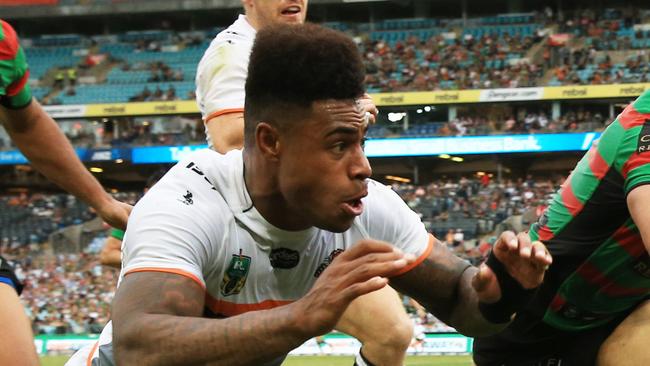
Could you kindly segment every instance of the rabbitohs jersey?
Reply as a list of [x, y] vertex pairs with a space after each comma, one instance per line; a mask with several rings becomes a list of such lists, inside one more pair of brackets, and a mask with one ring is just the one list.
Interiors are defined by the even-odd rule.
[[632, 219], [625, 199], [634, 188], [650, 183], [650, 89], [622, 112], [579, 162], [538, 222], [531, 226], [530, 239], [543, 241], [553, 256], [553, 262], [536, 296], [505, 331], [496, 336], [475, 340], [475, 353], [479, 358], [500, 360], [500, 355], [517, 349], [523, 354], [546, 344], [563, 343], [557, 336], [578, 337], [579, 332], [588, 332], [610, 326], [623, 318], [639, 304], [650, 296], [650, 259], [636, 224]]
[[17, 109], [23, 108], [31, 102], [32, 96], [29, 86], [27, 82], [29, 77], [29, 70], [23, 50], [20, 45], [15, 31], [8, 23], [0, 19], [0, 104], [6, 108]]

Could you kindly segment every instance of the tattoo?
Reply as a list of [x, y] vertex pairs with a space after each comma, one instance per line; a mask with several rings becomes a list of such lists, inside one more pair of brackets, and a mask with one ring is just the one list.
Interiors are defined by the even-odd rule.
[[470, 264], [456, 256], [443, 244], [436, 239], [431, 254], [422, 263], [406, 273], [391, 280], [391, 284], [402, 292], [414, 298], [439, 319], [447, 323], [458, 299], [459, 282], [463, 274]]
[[205, 303], [205, 291], [193, 281], [180, 275], [155, 272], [143, 272], [126, 275], [114, 299], [113, 318], [114, 349], [117, 364], [160, 365], [202, 365], [212, 363], [234, 365], [259, 365], [266, 361], [283, 356], [307, 339], [293, 330], [290, 305], [269, 310], [251, 312], [226, 319], [209, 319], [201, 317]]

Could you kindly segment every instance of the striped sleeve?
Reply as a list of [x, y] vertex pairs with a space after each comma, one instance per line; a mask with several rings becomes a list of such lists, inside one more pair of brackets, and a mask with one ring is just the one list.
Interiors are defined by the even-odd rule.
[[625, 109], [617, 119], [617, 123], [621, 124], [622, 136], [619, 142], [616, 159], [616, 167], [624, 179], [624, 193], [628, 195], [631, 190], [641, 185], [650, 184], [650, 90], [647, 91], [632, 104]]
[[19, 43], [18, 38], [14, 30], [7, 22], [0, 20], [0, 104], [6, 108], [17, 109], [23, 108], [30, 104], [32, 97], [31, 91], [28, 84], [29, 74], [29, 69], [24, 52]]

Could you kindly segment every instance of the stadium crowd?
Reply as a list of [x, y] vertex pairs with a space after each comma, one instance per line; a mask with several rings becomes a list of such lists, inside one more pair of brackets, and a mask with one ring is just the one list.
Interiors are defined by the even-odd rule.
[[[392, 188], [420, 215], [428, 230], [442, 240], [459, 255], [475, 263], [480, 262], [493, 242], [496, 230], [511, 229], [531, 223], [541, 212], [560, 182], [552, 179], [534, 179], [530, 177], [497, 182], [486, 174], [476, 178], [442, 179], [425, 185], [393, 184]], [[1, 254], [16, 265], [18, 276], [24, 281], [25, 287], [22, 298], [32, 322], [34, 334], [99, 333], [109, 317], [110, 305], [117, 278], [117, 271], [100, 265], [98, 254], [107, 235], [107, 231], [100, 231], [84, 252], [72, 254], [55, 253], [46, 235], [29, 235], [25, 241], [14, 241], [6, 235], [2, 237]], [[23, 223], [34, 222], [35, 218], [50, 217], [50, 232], [69, 225], [79, 224], [94, 217], [87, 208], [68, 195], [24, 195], [5, 197], [1, 200], [4, 212], [22, 214], [21, 219], [6, 220], [3, 231], [16, 230], [18, 226], [28, 231]], [[453, 330], [405, 298], [404, 303], [414, 321], [428, 332], [444, 332]], [[138, 193], [122, 192], [117, 194], [120, 200], [132, 203], [137, 202]]]

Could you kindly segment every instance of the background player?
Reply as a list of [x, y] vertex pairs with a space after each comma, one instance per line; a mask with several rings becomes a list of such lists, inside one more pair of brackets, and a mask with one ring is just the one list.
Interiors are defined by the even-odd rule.
[[[109, 236], [106, 240], [100, 254], [100, 264], [119, 269], [121, 268], [121, 248], [124, 235], [124, 230], [116, 228], [112, 228], [110, 231]], [[159, 170], [150, 176], [146, 182], [143, 194], [144, 194], [160, 180], [167, 170]]]
[[[228, 28], [217, 35], [199, 63], [196, 80], [197, 87], [196, 91], [197, 99], [206, 127], [206, 134], [209, 146], [219, 152], [225, 153], [233, 149], [241, 149], [244, 144], [244, 115], [245, 85], [249, 57], [257, 31], [269, 25], [280, 23], [299, 24], [305, 22], [308, 0], [242, 0], [246, 13]], [[361, 298], [351, 304], [336, 329], [354, 336], [363, 344], [362, 349], [357, 357], [357, 364], [364, 365], [362, 355], [376, 365], [402, 365], [413, 331], [413, 327], [400, 301], [398, 294], [391, 287], [385, 287], [379, 291]], [[370, 114], [373, 123], [378, 111], [369, 96], [365, 95], [359, 101]], [[116, 242], [112, 240], [114, 247]]]
[[[484, 334], [500, 330], [543, 279], [544, 270], [551, 260], [541, 243], [530, 244], [524, 237], [519, 247], [513, 234], [502, 235], [488, 264], [479, 270], [456, 257], [426, 232], [418, 216], [388, 187], [367, 179], [372, 174], [362, 146], [367, 124], [363, 110], [354, 100], [363, 94], [364, 68], [355, 44], [341, 33], [314, 25], [267, 27], [259, 33], [253, 50], [246, 88], [246, 148], [223, 155], [209, 150], [197, 151], [175, 166], [135, 207], [125, 238], [122, 277], [113, 305], [113, 327], [107, 326], [88, 362], [80, 352], [68, 364], [75, 365], [85, 362], [110, 366], [113, 348], [116, 361], [123, 364], [201, 364], [217, 361], [224, 364], [278, 364], [289, 351], [308, 339], [331, 330], [353, 298], [385, 286], [391, 276], [394, 284], [465, 334]], [[287, 52], [269, 52], [286, 45]], [[282, 74], [267, 71], [282, 69]]]
[[[117, 201], [107, 194], [96, 179], [92, 176], [79, 160], [69, 142], [52, 119], [48, 116], [37, 101], [33, 99], [28, 82], [29, 70], [24, 53], [14, 30], [7, 22], [0, 20], [0, 77], [0, 120], [15, 144], [28, 159], [33, 167], [52, 181], [92, 206], [101, 217], [111, 225], [124, 228], [127, 222], [130, 206]], [[5, 274], [11, 269], [4, 267], [5, 276], [0, 277], [5, 283], [0, 285], [0, 322], [3, 326], [3, 331], [0, 337], [0, 364], [30, 365], [38, 364], [29, 323], [14, 290], [6, 285], [11, 283], [18, 290], [21, 286]], [[6, 266], [5, 261], [0, 258], [0, 263]]]
[[641, 365], [650, 363], [650, 353], [647, 349], [647, 336], [650, 331], [650, 313], [648, 305], [641, 305], [650, 293], [650, 164], [650, 90], [646, 92], [624, 110], [580, 161], [539, 221], [531, 227], [531, 239], [544, 241], [555, 261], [535, 298], [504, 332], [492, 337], [475, 340], [474, 357], [477, 365], [594, 365], [601, 344], [620, 323], [624, 321], [600, 351], [599, 365]]

